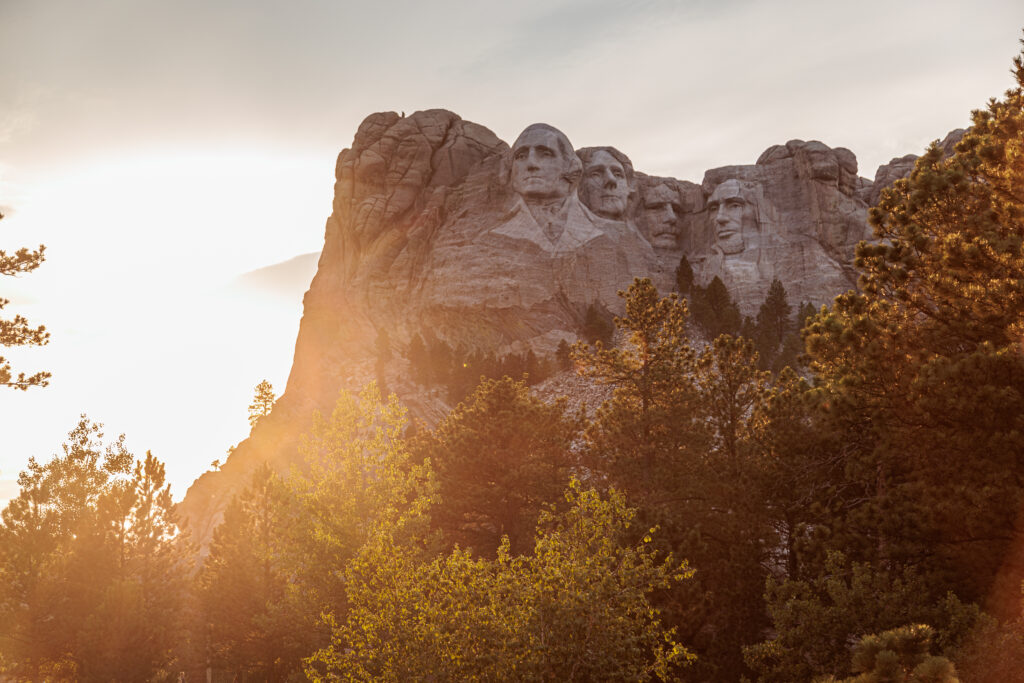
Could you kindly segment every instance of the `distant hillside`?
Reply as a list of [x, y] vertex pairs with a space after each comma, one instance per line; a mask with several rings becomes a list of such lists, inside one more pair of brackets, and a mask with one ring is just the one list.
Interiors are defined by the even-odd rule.
[[235, 279], [233, 286], [271, 295], [295, 302], [301, 302], [317, 270], [319, 251], [300, 255], [285, 261], [248, 272]]

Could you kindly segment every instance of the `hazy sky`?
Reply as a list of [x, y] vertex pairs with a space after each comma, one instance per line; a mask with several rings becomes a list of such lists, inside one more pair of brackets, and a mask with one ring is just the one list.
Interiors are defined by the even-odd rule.
[[8, 216], [0, 225], [0, 249], [46, 243], [49, 259], [36, 274], [0, 282], [0, 295], [14, 300], [4, 314], [22, 313], [52, 329], [51, 346], [9, 354], [22, 369], [48, 368], [56, 375], [49, 389], [0, 393], [0, 501], [30, 455], [48, 459], [83, 410], [114, 434], [124, 432], [139, 454], [150, 448], [167, 463], [177, 499], [196, 475], [247, 433], [246, 408], [255, 384], [265, 376], [281, 391], [289, 368], [302, 303], [224, 287], [244, 271], [320, 249], [331, 199], [335, 158], [369, 112], [445, 107], [511, 141], [529, 122], [544, 121], [563, 129], [577, 147], [610, 144], [629, 154], [640, 171], [699, 181], [707, 168], [753, 162], [766, 147], [794, 138], [815, 139], [856, 152], [862, 176], [873, 177], [876, 166], [969, 123], [969, 112], [1010, 87], [1009, 67], [1024, 26], [1024, 4], [1018, 0], [838, 3], [713, 1], [324, 2], [90, 0], [0, 0], [0, 206]]

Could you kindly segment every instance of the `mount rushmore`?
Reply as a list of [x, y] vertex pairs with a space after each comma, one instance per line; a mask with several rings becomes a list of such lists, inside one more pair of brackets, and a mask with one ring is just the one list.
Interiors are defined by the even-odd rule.
[[[335, 171], [334, 199], [316, 275], [308, 288], [288, 386], [272, 412], [234, 451], [220, 471], [204, 473], [189, 490], [179, 510], [201, 540], [208, 539], [231, 495], [245, 485], [251, 470], [266, 460], [281, 472], [297, 459], [298, 436], [308, 428], [313, 410], [329, 411], [341, 388], [354, 390], [380, 375], [380, 344], [390, 347], [383, 379], [416, 416], [434, 423], [449, 407], [440, 396], [407, 380], [406, 350], [413, 335], [427, 331], [453, 348], [478, 349], [495, 354], [532, 352], [550, 357], [561, 342], [578, 340], [586, 311], [593, 305], [614, 314], [622, 311], [621, 291], [636, 277], [648, 277], [666, 294], [676, 288], [675, 271], [685, 255], [700, 285], [721, 277], [745, 316], [755, 314], [773, 279], [782, 281], [792, 302], [827, 303], [837, 294], [857, 285], [852, 265], [855, 244], [871, 237], [866, 212], [884, 187], [910, 172], [915, 157], [909, 155], [879, 168], [873, 181], [859, 176], [854, 152], [815, 141], [794, 140], [769, 147], [754, 163], [707, 170], [700, 184], [638, 172], [626, 154], [611, 146], [575, 149], [564, 132], [547, 124], [530, 124], [510, 146], [489, 130], [445, 110], [427, 110], [405, 117], [392, 112], [371, 114], [360, 124], [351, 147], [340, 152]], [[962, 131], [954, 131], [943, 144], [949, 148]]]

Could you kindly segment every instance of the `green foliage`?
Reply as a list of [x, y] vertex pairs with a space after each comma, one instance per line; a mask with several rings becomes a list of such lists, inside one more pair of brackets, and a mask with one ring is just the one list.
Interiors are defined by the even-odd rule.
[[516, 382], [506, 377], [500, 380], [485, 380], [432, 431], [413, 441], [413, 449], [417, 459], [429, 459], [436, 473], [441, 502], [432, 511], [433, 521], [449, 541], [488, 556], [494, 556], [502, 537], [507, 537], [511, 553], [518, 554], [528, 550], [539, 513], [546, 503], [557, 500], [567, 483], [574, 460], [572, 446], [581, 429], [580, 420], [567, 416], [564, 399], [549, 405], [531, 395], [525, 382]]
[[[0, 347], [46, 345], [49, 340], [49, 335], [44, 326], [32, 327], [24, 317], [17, 315], [12, 319], [0, 319]], [[0, 275], [14, 276], [32, 271], [39, 267], [44, 260], [45, 247], [40, 245], [39, 249], [31, 251], [23, 247], [10, 255], [0, 249]], [[51, 375], [49, 372], [38, 372], [30, 376], [20, 373], [14, 378], [10, 363], [0, 355], [0, 384], [17, 389], [26, 390], [31, 386], [46, 386]], [[7, 299], [0, 298], [0, 311], [11, 302]], [[1, 221], [4, 214], [0, 214]]]
[[674, 295], [661, 299], [649, 280], [637, 280], [624, 295], [627, 314], [615, 321], [628, 340], [618, 348], [576, 346], [573, 354], [585, 373], [613, 387], [612, 398], [602, 404], [585, 433], [588, 470], [622, 491], [638, 505], [642, 525], [662, 528], [656, 543], [665, 550], [687, 558], [697, 570], [696, 579], [683, 589], [658, 596], [667, 618], [700, 653], [698, 678], [738, 679], [742, 668], [740, 645], [755, 641], [764, 622], [761, 598], [773, 532], [761, 495], [760, 452], [754, 439], [753, 420], [767, 393], [767, 375], [757, 369], [757, 356], [750, 341], [721, 336], [698, 356], [691, 346], [686, 333], [686, 304]]
[[202, 614], [202, 627], [210, 663], [215, 669], [231, 671], [236, 675], [261, 677], [267, 680], [277, 680], [286, 672], [300, 670], [301, 658], [307, 654], [317, 637], [309, 619], [298, 613], [289, 590], [289, 581], [281, 562], [284, 537], [280, 532], [282, 512], [287, 504], [286, 490], [265, 463], [253, 475], [250, 486], [232, 501], [226, 510], [222, 524], [215, 530], [209, 553], [196, 579]]
[[826, 525], [830, 547], [841, 548], [863, 560], [927, 567], [933, 578], [966, 599], [980, 601], [998, 593], [993, 605], [1014, 605], [1020, 572], [999, 573], [1018, 527], [1015, 511], [1024, 501], [1024, 363], [1020, 342], [1024, 328], [1024, 199], [1018, 190], [1024, 183], [1021, 149], [1024, 144], [1024, 66], [1019, 58], [1015, 61], [1018, 87], [974, 115], [974, 123], [949, 159], [936, 144], [918, 161], [910, 177], [893, 185], [869, 216], [879, 242], [859, 246], [857, 256], [863, 292], [841, 295], [804, 330], [812, 369], [819, 377], [819, 399], [848, 444], [841, 498]]
[[692, 267], [684, 253], [675, 272], [677, 291], [681, 297], [686, 297], [690, 293], [694, 280], [694, 273]]
[[73, 677], [77, 680], [149, 680], [170, 663], [183, 626], [181, 619], [189, 566], [187, 549], [177, 531], [164, 466], [150, 454], [138, 461], [124, 448], [124, 437], [104, 446], [101, 428], [83, 416], [63, 447], [63, 453], [43, 466], [33, 459], [19, 478], [20, 494], [3, 510], [0, 538], [0, 659], [9, 672], [22, 677]]
[[686, 567], [659, 560], [646, 543], [623, 545], [632, 514], [619, 494], [604, 498], [574, 482], [567, 493], [568, 511], [543, 517], [532, 555], [514, 556], [506, 543], [500, 546], [495, 560], [476, 559], [462, 550], [425, 562], [404, 553], [384, 524], [345, 571], [351, 607], [347, 621], [334, 623], [332, 643], [311, 658], [307, 673], [313, 680], [332, 680], [342, 676], [352, 680], [397, 681], [436, 680], [668, 680], [674, 667], [686, 664], [692, 657], [662, 625], [648, 599], [650, 593], [689, 576]]
[[[924, 623], [905, 626], [875, 635], [864, 636], [854, 648], [852, 663], [853, 671], [861, 675], [852, 678], [844, 679], [845, 683], [887, 683], [894, 682], [917, 683], [959, 683], [954, 665], [944, 657], [930, 655], [931, 642], [934, 631]], [[840, 683], [837, 679], [828, 676], [822, 683]]]
[[571, 369], [573, 364], [571, 354], [571, 348], [565, 339], [560, 340], [560, 341], [556, 351], [555, 358], [558, 368], [562, 370], [567, 370]]
[[691, 379], [695, 365], [695, 357], [686, 333], [687, 305], [674, 295], [661, 299], [649, 279], [636, 279], [627, 292], [619, 294], [626, 300], [626, 314], [615, 321], [627, 338], [622, 346], [609, 348], [599, 341], [593, 349], [579, 342], [573, 349], [573, 357], [580, 365], [584, 374], [613, 387], [613, 398], [601, 406], [587, 432], [588, 451], [596, 469], [611, 472], [615, 480], [627, 491], [653, 490], [656, 483], [671, 485], [664, 477], [669, 474], [664, 468], [688, 439], [695, 422], [691, 407], [697, 393]]
[[745, 649], [747, 663], [760, 674], [759, 680], [785, 682], [810, 679], [830, 674], [846, 675], [850, 674], [849, 643], [864, 634], [875, 633], [910, 623], [935, 624], [938, 644], [947, 652], [953, 652], [967, 637], [980, 618], [980, 611], [976, 606], [963, 604], [952, 594], [935, 597], [926, 582], [912, 570], [894, 572], [867, 564], [851, 562], [839, 552], [832, 552], [819, 576], [809, 581], [768, 582], [767, 599], [776, 635], [773, 639]]
[[253, 400], [248, 407], [249, 414], [248, 420], [252, 430], [262, 419], [270, 414], [276, 401], [276, 397], [271, 383], [264, 379], [255, 387]]
[[793, 311], [788, 301], [785, 289], [780, 280], [774, 279], [757, 316], [756, 323], [751, 331], [750, 338], [754, 340], [759, 356], [761, 369], [770, 369], [777, 373], [787, 366], [797, 368], [802, 346], [799, 330], [794, 324]]
[[529, 349], [525, 354], [510, 353], [500, 357], [477, 349], [468, 351], [460, 348], [454, 349], [444, 342], [429, 334], [425, 343], [419, 334], [415, 334], [411, 339], [407, 352], [411, 377], [415, 382], [425, 385], [441, 385], [446, 388], [448, 401], [455, 403], [461, 401], [485, 378], [494, 379], [505, 377], [524, 380], [530, 385], [538, 384], [549, 377], [554, 369], [550, 360], [538, 357]]
[[403, 436], [407, 424], [406, 411], [392, 394], [385, 403], [372, 383], [357, 396], [342, 391], [328, 420], [316, 413], [311, 434], [303, 438], [301, 451], [310, 467], [308, 475], [293, 470], [287, 481], [288, 499], [281, 528], [286, 537], [282, 562], [307, 608], [306, 616], [315, 619], [327, 612], [343, 612], [345, 597], [338, 569], [344, 567], [366, 541], [373, 526], [388, 521], [405, 535], [400, 541], [416, 546], [430, 535], [426, 511], [433, 502], [436, 486], [429, 462], [414, 464]]
[[706, 288], [698, 286], [692, 288], [690, 300], [694, 321], [704, 332], [707, 337], [713, 339], [723, 334], [738, 335], [742, 325], [742, 318], [737, 305], [732, 298], [725, 285], [719, 277], [715, 276]]

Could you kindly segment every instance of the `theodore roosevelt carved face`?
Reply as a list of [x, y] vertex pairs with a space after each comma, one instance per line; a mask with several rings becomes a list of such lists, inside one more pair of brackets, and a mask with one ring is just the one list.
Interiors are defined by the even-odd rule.
[[650, 243], [657, 248], [676, 249], [681, 232], [680, 217], [682, 210], [678, 193], [671, 187], [663, 183], [642, 188], [642, 205], [641, 222], [644, 233]]

